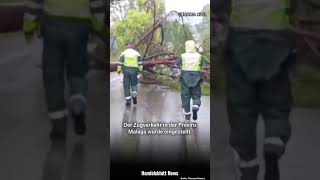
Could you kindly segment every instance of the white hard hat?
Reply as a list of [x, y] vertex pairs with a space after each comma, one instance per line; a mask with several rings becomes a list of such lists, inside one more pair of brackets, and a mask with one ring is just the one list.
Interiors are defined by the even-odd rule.
[[189, 40], [185, 42], [185, 48], [186, 52], [195, 52], [196, 50], [195, 45], [195, 41], [191, 40]]

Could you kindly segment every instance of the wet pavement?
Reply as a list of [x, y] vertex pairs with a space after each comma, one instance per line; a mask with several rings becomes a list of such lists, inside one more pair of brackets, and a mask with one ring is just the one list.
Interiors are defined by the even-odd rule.
[[[182, 114], [180, 93], [163, 86], [155, 84], [138, 84], [138, 104], [130, 107], [126, 108], [123, 92], [122, 76], [115, 73], [111, 73], [110, 82], [111, 86], [110, 95], [110, 108], [111, 116], [110, 124], [111, 154], [114, 159], [126, 161], [142, 161], [147, 160], [148, 163], [169, 163], [193, 160], [198, 160], [209, 159], [210, 147], [210, 97], [202, 96], [202, 105], [199, 112], [199, 116], [197, 121], [184, 121]], [[128, 135], [128, 128], [123, 128], [123, 123], [151, 123], [157, 123], [197, 123], [198, 128], [189, 128], [191, 131], [191, 135], [178, 135], [174, 136], [170, 135]], [[183, 128], [175, 128], [168, 128], [178, 130]]]
[[71, 119], [69, 122], [67, 143], [55, 142], [51, 142], [48, 136], [50, 125], [47, 117], [41, 73], [39, 66], [41, 57], [41, 41], [37, 40], [28, 45], [26, 43], [21, 32], [16, 33], [0, 34], [0, 121], [0, 179], [7, 180], [71, 180], [75, 179], [80, 180], [105, 180], [109, 174], [108, 162], [109, 146], [109, 127], [107, 91], [106, 86], [107, 82], [105, 73], [97, 71], [90, 71], [89, 76], [89, 96], [88, 101], [89, 105], [88, 120], [88, 129], [86, 137], [79, 137], [74, 134]]
[[[291, 115], [292, 131], [292, 136], [288, 144], [286, 153], [280, 161], [281, 180], [291, 180], [314, 179], [319, 179], [320, 175], [319, 169], [320, 155], [319, 156], [320, 148], [319, 138], [320, 134], [319, 128], [320, 126], [320, 109], [310, 109], [294, 108]], [[213, 107], [214, 108], [213, 115], [213, 120], [211, 124], [211, 167], [211, 180], [238, 180], [235, 175], [236, 169], [233, 161], [231, 148], [228, 143], [229, 133], [229, 128], [226, 111], [225, 99], [221, 98], [214, 98]], [[260, 120], [257, 126], [258, 128], [258, 138], [257, 136], [259, 156], [261, 160], [261, 171], [259, 180], [263, 180], [263, 171], [262, 150], [262, 145], [264, 130], [263, 131], [264, 126], [262, 121]]]

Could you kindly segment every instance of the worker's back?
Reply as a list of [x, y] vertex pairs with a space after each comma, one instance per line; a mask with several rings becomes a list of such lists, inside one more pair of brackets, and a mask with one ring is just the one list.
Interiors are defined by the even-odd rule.
[[182, 70], [185, 71], [200, 71], [201, 69], [201, 54], [200, 54], [197, 52], [186, 52], [181, 55], [182, 61]]
[[287, 8], [289, 7], [288, 0], [232, 0], [232, 8], [231, 12], [230, 25], [237, 28], [258, 29], [270, 29], [275, 30], [284, 29], [288, 28], [289, 20], [287, 13]]
[[139, 52], [138, 52], [135, 50], [131, 48], [129, 48], [127, 49], [121, 53], [121, 57], [122, 55], [124, 59], [123, 58], [124, 63], [123, 61], [125, 67], [137, 68], [139, 67], [139, 63], [138, 61], [140, 60], [138, 60], [140, 56]]

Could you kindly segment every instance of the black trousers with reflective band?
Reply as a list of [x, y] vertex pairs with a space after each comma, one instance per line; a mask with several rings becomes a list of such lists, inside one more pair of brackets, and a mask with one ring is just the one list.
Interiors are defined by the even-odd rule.
[[83, 96], [87, 95], [88, 84], [87, 80], [88, 66], [88, 56], [87, 49], [88, 37], [90, 30], [88, 24], [80, 21], [76, 21], [74, 22], [55, 19], [44, 19], [43, 24], [43, 34], [44, 38], [42, 63], [43, 71], [43, 78], [49, 113], [53, 112], [60, 111], [66, 108], [65, 95], [65, 79], [70, 91], [70, 95], [79, 94]]

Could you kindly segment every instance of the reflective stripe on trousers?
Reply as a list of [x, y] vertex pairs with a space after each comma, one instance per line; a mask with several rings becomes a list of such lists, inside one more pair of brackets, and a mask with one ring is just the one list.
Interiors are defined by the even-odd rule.
[[69, 98], [69, 100], [71, 103], [76, 100], [80, 100], [84, 102], [85, 104], [87, 102], [86, 98], [84, 98], [86, 97], [81, 94], [75, 94], [73, 95]]
[[50, 112], [48, 114], [50, 119], [60, 119], [65, 117], [69, 114], [68, 113], [67, 109], [63, 109], [61, 110]]

